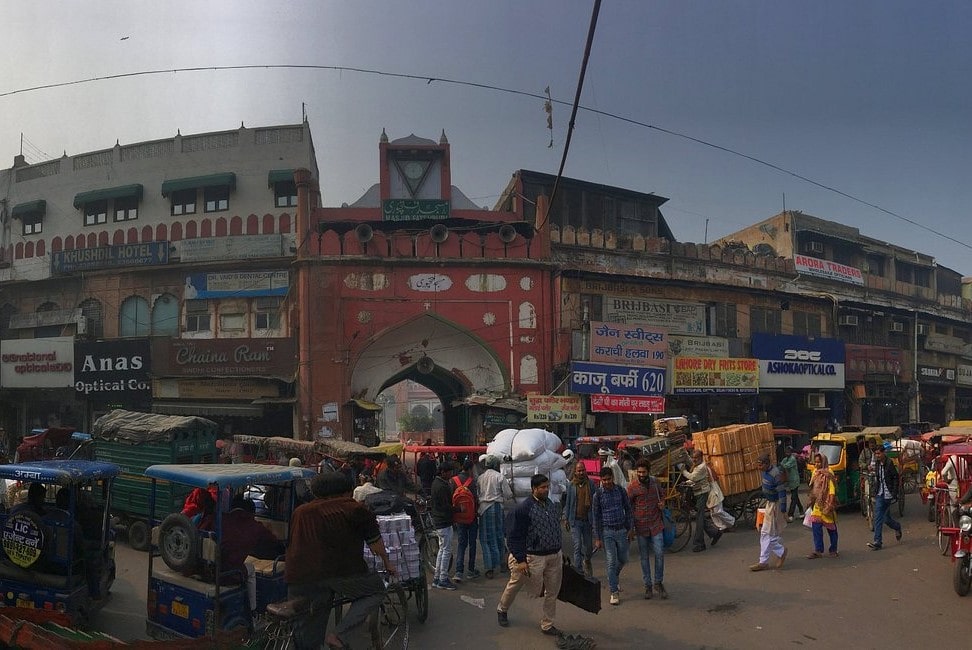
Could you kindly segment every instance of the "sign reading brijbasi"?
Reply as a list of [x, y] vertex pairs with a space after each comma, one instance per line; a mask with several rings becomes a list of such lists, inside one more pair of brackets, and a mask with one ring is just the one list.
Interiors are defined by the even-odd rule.
[[547, 395], [536, 393], [527, 393], [527, 420], [531, 422], [572, 423], [579, 423], [582, 419], [580, 396]]
[[604, 320], [614, 323], [637, 324], [646, 324], [661, 328], [672, 334], [706, 334], [706, 305], [699, 303], [692, 303], [643, 297], [630, 297], [609, 295], [603, 297], [602, 316]]
[[665, 398], [656, 396], [644, 397], [637, 397], [606, 395], [590, 395], [591, 412], [598, 412], [646, 414], [665, 413]]
[[670, 356], [709, 357], [729, 357], [729, 344], [728, 339], [719, 337], [698, 336], [668, 335]]
[[291, 380], [296, 370], [295, 345], [291, 338], [191, 339], [152, 338], [153, 375], [157, 377], [204, 376], [260, 376]]
[[102, 403], [121, 403], [144, 402], [151, 399], [150, 364], [150, 347], [148, 339], [119, 339], [108, 342], [76, 342], [74, 350], [75, 378], [75, 389], [79, 398]]
[[660, 368], [636, 367], [580, 361], [570, 361], [570, 391], [579, 394], [604, 394], [638, 396], [652, 395], [663, 396], [665, 391], [665, 370]]
[[621, 324], [594, 321], [590, 322], [590, 361], [621, 363], [642, 366], [665, 367], [667, 362], [667, 336], [664, 331], [650, 326], [633, 324]]
[[827, 260], [801, 255], [794, 255], [795, 270], [799, 273], [863, 286], [864, 281], [861, 269]]
[[141, 243], [57, 251], [51, 253], [51, 274], [64, 274], [78, 271], [122, 267], [163, 265], [168, 263], [169, 241], [154, 241]]
[[672, 393], [677, 394], [753, 394], [758, 392], [759, 382], [759, 366], [756, 359], [740, 358], [721, 358], [687, 357], [678, 356], [673, 359], [674, 372]]
[[758, 359], [760, 368], [759, 387], [764, 388], [797, 388], [843, 390], [845, 381], [844, 370], [845, 350], [843, 341], [837, 339], [757, 333], [752, 335], [751, 343], [752, 355]]

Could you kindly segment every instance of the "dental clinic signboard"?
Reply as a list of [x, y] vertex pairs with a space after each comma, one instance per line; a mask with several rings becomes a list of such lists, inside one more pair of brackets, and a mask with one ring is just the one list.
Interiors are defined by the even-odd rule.
[[759, 385], [760, 389], [787, 388], [824, 390], [843, 390], [845, 383], [845, 349], [842, 340], [827, 338], [812, 338], [800, 336], [776, 335], [758, 333], [752, 335], [751, 355], [759, 361]]

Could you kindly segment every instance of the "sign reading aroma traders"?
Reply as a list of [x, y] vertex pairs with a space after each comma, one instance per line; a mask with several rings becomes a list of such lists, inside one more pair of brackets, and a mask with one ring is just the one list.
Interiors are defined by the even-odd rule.
[[291, 338], [225, 339], [181, 339], [159, 338], [152, 341], [153, 375], [157, 377], [198, 377], [257, 376], [278, 378], [287, 381], [292, 381], [296, 370], [295, 345]]

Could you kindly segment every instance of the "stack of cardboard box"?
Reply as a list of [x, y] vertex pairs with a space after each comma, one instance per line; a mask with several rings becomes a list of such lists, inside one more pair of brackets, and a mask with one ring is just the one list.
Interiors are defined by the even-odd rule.
[[693, 445], [705, 453], [706, 461], [719, 477], [720, 487], [726, 496], [755, 490], [761, 486], [761, 478], [756, 459], [767, 453], [770, 457], [771, 463], [775, 463], [775, 448], [772, 423], [734, 424], [693, 433]]

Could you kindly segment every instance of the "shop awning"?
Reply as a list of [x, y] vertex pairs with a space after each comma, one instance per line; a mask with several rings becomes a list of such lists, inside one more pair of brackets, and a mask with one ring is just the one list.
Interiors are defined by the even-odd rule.
[[73, 204], [75, 208], [81, 208], [83, 205], [97, 201], [119, 198], [135, 198], [140, 201], [143, 194], [143, 184], [132, 184], [128, 185], [82, 192], [75, 195]]
[[234, 190], [236, 182], [235, 173], [229, 172], [201, 176], [189, 177], [164, 181], [162, 184], [161, 192], [163, 197], [167, 197], [170, 193], [184, 190], [195, 189], [202, 187], [228, 187]]
[[203, 402], [189, 402], [184, 401], [170, 403], [160, 402], [153, 403], [152, 412], [171, 415], [204, 416], [223, 416], [258, 417], [264, 414], [263, 406], [250, 404], [209, 403]]
[[268, 187], [273, 187], [276, 183], [287, 182], [294, 182], [294, 176], [293, 178], [294, 170], [292, 169], [282, 169], [278, 170], [270, 170], [268, 177]]
[[20, 217], [25, 215], [38, 214], [42, 216], [46, 213], [46, 200], [42, 199], [23, 203], [14, 206], [11, 212], [11, 216], [15, 218]]
[[365, 410], [374, 411], [379, 411], [383, 410], [383, 406], [374, 402], [369, 401], [360, 399], [353, 399], [349, 400], [349, 404], [354, 404], [359, 407]]

